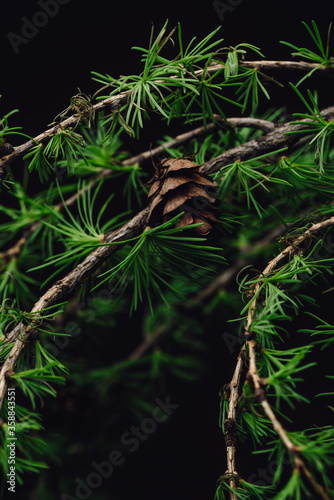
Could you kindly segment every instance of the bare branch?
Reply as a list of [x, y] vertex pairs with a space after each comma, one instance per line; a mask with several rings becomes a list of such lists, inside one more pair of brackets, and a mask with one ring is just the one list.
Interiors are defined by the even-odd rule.
[[[239, 62], [240, 66], [247, 68], [254, 68], [258, 70], [275, 70], [273, 71], [281, 70], [279, 71], [285, 70], [290, 71], [295, 70], [304, 72], [308, 72], [317, 69], [321, 73], [327, 74], [330, 73], [334, 70], [333, 66], [327, 66], [316, 63], [312, 63], [301, 61], [293, 61], [285, 60], [287, 61], [275, 60], [256, 60], [252, 61], [240, 60]], [[209, 74], [213, 74], [223, 68], [224, 68], [224, 64], [212, 64], [208, 69]]]

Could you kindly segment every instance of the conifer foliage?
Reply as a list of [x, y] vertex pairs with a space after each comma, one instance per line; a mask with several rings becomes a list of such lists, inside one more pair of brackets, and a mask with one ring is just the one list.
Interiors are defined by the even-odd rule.
[[[92, 72], [93, 85], [100, 84], [92, 96], [80, 91], [37, 138], [20, 129], [17, 109], [0, 118], [0, 362], [0, 465], [3, 471], [2, 494], [15, 491], [19, 499], [111, 498], [110, 474], [116, 486], [115, 498], [131, 498], [133, 481], [138, 495], [143, 455], [136, 450], [157, 438], [156, 429], [172, 429], [180, 406], [186, 408], [188, 391], [208, 380], [217, 387], [217, 428], [223, 438], [219, 441], [205, 428], [205, 445], [220, 452], [207, 458], [212, 470], [218, 471], [205, 498], [224, 500], [334, 499], [333, 353], [334, 329], [332, 313], [334, 246], [334, 105], [331, 92], [317, 95], [318, 80], [331, 82], [334, 69], [328, 35], [322, 35], [314, 21], [305, 25], [311, 49], [283, 41], [282, 61], [266, 60], [260, 48], [245, 42], [232, 47], [215, 30], [202, 40], [184, 41], [180, 24], [169, 31], [167, 21], [158, 34], [153, 30], [148, 48], [133, 47], [141, 55], [142, 73], [118, 77]], [[169, 490], [164, 466], [159, 467], [163, 472], [152, 498], [195, 498], [202, 475], [186, 480], [186, 490]], [[130, 148], [140, 145], [142, 129], [157, 130], [151, 146], [133, 155]], [[135, 460], [138, 477], [117, 483], [118, 469], [124, 474]], [[212, 412], [197, 402], [191, 406], [191, 423], [198, 431], [203, 424], [193, 406]], [[150, 499], [147, 482], [140, 496]], [[185, 130], [174, 134], [174, 123]], [[268, 99], [275, 88], [275, 102]]]

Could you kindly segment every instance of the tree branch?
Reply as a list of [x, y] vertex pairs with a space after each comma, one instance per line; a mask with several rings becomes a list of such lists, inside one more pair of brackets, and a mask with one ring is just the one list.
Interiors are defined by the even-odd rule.
[[[287, 432], [277, 418], [270, 405], [267, 399], [264, 386], [258, 373], [256, 358], [256, 352], [257, 342], [255, 338], [246, 340], [249, 350], [249, 368], [248, 375], [252, 380], [254, 387], [254, 395], [261, 405], [266, 415], [271, 422], [275, 430], [283, 443], [292, 455], [296, 467], [301, 469], [316, 491], [323, 500], [330, 500], [328, 495], [324, 488], [318, 484], [313, 475], [300, 455], [300, 451], [292, 442], [288, 436]], [[334, 225], [334, 216], [318, 223], [314, 224], [301, 235], [294, 240], [293, 244], [288, 246], [273, 259], [270, 261], [262, 273], [263, 277], [271, 273], [281, 260], [296, 253], [299, 245], [311, 236], [328, 227]], [[248, 310], [245, 332], [245, 338], [250, 337], [250, 331], [259, 297], [258, 292], [263, 282], [258, 281], [252, 291], [253, 300]], [[227, 450], [227, 463], [231, 463], [231, 453], [234, 464], [235, 459], [235, 449]], [[235, 373], [239, 374], [240, 370], [240, 354], [239, 356]], [[231, 394], [231, 403], [235, 403], [236, 396]], [[241, 353], [245, 350], [245, 344], [242, 348]], [[233, 415], [233, 408], [230, 413]]]
[[301, 456], [299, 447], [295, 446], [289, 437], [287, 432], [277, 418], [270, 405], [267, 399], [264, 387], [258, 374], [256, 359], [256, 347], [257, 341], [253, 339], [247, 342], [249, 349], [249, 371], [248, 373], [253, 382], [255, 391], [254, 392], [256, 398], [260, 403], [266, 415], [271, 422], [276, 432], [284, 445], [292, 455], [294, 462], [296, 468], [302, 471], [311, 484], [317, 494], [324, 500], [330, 500], [330, 498], [323, 486], [318, 483]]
[[[65, 300], [73, 294], [90, 276], [109, 256], [117, 250], [118, 246], [112, 244], [138, 235], [145, 227], [148, 214], [148, 207], [136, 215], [132, 220], [119, 229], [106, 235], [104, 241], [104, 245], [99, 247], [95, 250], [81, 263], [61, 280], [59, 280], [36, 302], [31, 311], [33, 313], [37, 313], [50, 306], [56, 304]], [[0, 411], [4, 401], [7, 386], [19, 358], [30, 336], [34, 331], [33, 327], [29, 325], [25, 325], [20, 323], [7, 335], [7, 344], [13, 343], [12, 349], [3, 364], [0, 373]]]
[[[245, 343], [239, 354], [235, 370], [231, 382], [229, 386], [230, 390], [228, 416], [224, 423], [225, 430], [229, 425], [236, 430], [237, 426], [236, 414], [240, 392], [241, 375], [244, 368], [244, 361], [246, 350]], [[236, 469], [236, 434], [230, 440], [227, 432], [225, 439], [227, 459], [227, 468], [226, 475], [229, 480], [229, 484], [232, 489], [236, 489], [237, 485], [236, 479], [238, 476]], [[230, 490], [230, 500], [238, 500], [234, 492]]]
[[[259, 70], [275, 70], [273, 71], [281, 70], [279, 71], [285, 70], [290, 71], [295, 70], [304, 72], [308, 72], [317, 69], [321, 73], [326, 74], [326, 76], [334, 71], [334, 66], [327, 66], [316, 63], [312, 63], [301, 61], [293, 61], [288, 60], [284, 61], [276, 60], [256, 60], [252, 61], [240, 60], [239, 65], [246, 68], [251, 68]], [[211, 64], [207, 70], [208, 74], [213, 74], [226, 66], [223, 64]]]
[[[41, 311], [45, 308], [58, 303], [69, 297], [118, 247], [108, 245], [139, 235], [145, 227], [148, 215], [148, 207], [136, 215], [133, 219], [119, 229], [105, 236], [104, 243], [108, 246], [102, 246], [93, 251], [89, 256], [64, 278], [56, 282], [40, 299], [34, 306], [31, 312]], [[237, 160], [245, 160], [264, 153], [276, 150], [284, 145], [291, 147], [299, 140], [295, 135], [283, 135], [290, 131], [301, 130], [304, 126], [285, 124], [278, 127], [272, 132], [236, 147], [203, 164], [200, 170], [205, 173], [213, 173], [223, 166]], [[2, 406], [8, 381], [8, 374], [12, 372], [24, 347], [24, 343], [28, 340], [32, 329], [20, 324], [15, 327], [8, 335], [8, 341], [14, 341], [13, 347], [0, 372], [0, 410]], [[327, 120], [334, 118], [334, 107], [329, 107], [322, 112], [322, 116]]]
[[[291, 148], [298, 142], [300, 134], [291, 134], [291, 132], [295, 132], [307, 129], [304, 125], [286, 123], [282, 124], [278, 124], [273, 131], [238, 146], [219, 155], [213, 159], [207, 162], [203, 165], [201, 170], [203, 173], [210, 174], [217, 172], [221, 168], [226, 165], [237, 161], [241, 161], [272, 152], [283, 147]], [[327, 121], [329, 122], [334, 120], [334, 105], [325, 109], [321, 112], [321, 116]]]
[[[270, 261], [262, 273], [263, 277], [271, 273], [278, 263], [285, 258], [294, 254], [297, 250], [299, 245], [311, 236], [324, 229], [334, 224], [334, 217], [332, 217], [323, 221], [312, 225], [309, 229], [305, 230], [303, 234], [296, 238], [292, 244], [288, 246], [273, 259]], [[250, 306], [248, 310], [246, 325], [245, 330], [245, 337], [250, 336], [250, 329], [253, 319], [257, 305], [258, 299], [258, 292], [262, 284], [262, 281], [258, 281], [254, 287], [251, 294], [255, 297]]]
[[[72, 126], [76, 126], [78, 122], [85, 114], [85, 113], [76, 113], [61, 122], [60, 124], [56, 125], [23, 144], [14, 148], [14, 151], [0, 159], [0, 175], [2, 174], [3, 168], [16, 159], [24, 155], [36, 144], [45, 142], [61, 130]], [[276, 70], [278, 69], [306, 71], [310, 71], [317, 68], [321, 72], [332, 72], [334, 68], [330, 66], [321, 65], [314, 63], [291, 61], [270, 61], [266, 60], [254, 61], [244, 61], [240, 60], [240, 65], [247, 68], [266, 69], [271, 69]], [[87, 113], [91, 111], [95, 113], [105, 109], [109, 107], [113, 111], [118, 110], [128, 99], [131, 93], [130, 91], [126, 91], [114, 96], [112, 96], [97, 103], [91, 106]], [[224, 64], [213, 64], [206, 69], [207, 74], [210, 75], [224, 68]], [[198, 77], [202, 76], [204, 70], [197, 70], [194, 74]]]
[[327, 74], [333, 72], [334, 68], [333, 66], [327, 66], [316, 63], [311, 63], [303, 61], [289, 61], [267, 60], [259, 60], [257, 61], [240, 61], [240, 65], [246, 68], [255, 68], [259, 70], [296, 70], [300, 71], [307, 72], [317, 69], [321, 73]]
[[[71, 116], [60, 123], [48, 129], [34, 138], [21, 145], [14, 148], [14, 151], [0, 159], [0, 175], [5, 166], [6, 166], [16, 159], [21, 157], [28, 152], [31, 148], [37, 144], [45, 142], [62, 130], [69, 127], [76, 126], [79, 121], [85, 114], [76, 113]], [[128, 99], [130, 92], [126, 91], [114, 96], [108, 98], [97, 103], [92, 106], [93, 112], [98, 112], [109, 107], [113, 111], [119, 109]]]

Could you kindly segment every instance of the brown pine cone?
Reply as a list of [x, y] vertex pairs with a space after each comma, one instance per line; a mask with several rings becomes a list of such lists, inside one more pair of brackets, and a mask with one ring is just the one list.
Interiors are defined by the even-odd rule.
[[178, 159], [168, 158], [162, 161], [157, 167], [155, 176], [148, 183], [150, 190], [148, 196], [150, 208], [147, 226], [153, 227], [168, 221], [180, 212], [184, 212], [177, 224], [178, 227], [183, 227], [195, 223], [202, 222], [202, 224], [193, 230], [200, 235], [208, 235], [216, 223], [220, 213], [215, 195], [218, 188], [217, 184], [211, 180], [209, 176], [199, 172], [200, 166], [187, 159], [181, 158]]

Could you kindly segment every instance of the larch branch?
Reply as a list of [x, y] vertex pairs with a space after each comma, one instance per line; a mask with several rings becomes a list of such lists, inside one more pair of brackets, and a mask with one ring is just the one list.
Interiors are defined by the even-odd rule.
[[[104, 242], [105, 246], [98, 247], [81, 263], [77, 267], [61, 280], [57, 281], [39, 300], [32, 308], [32, 312], [41, 311], [45, 308], [58, 303], [71, 296], [76, 289], [114, 252], [116, 247], [111, 244], [139, 235], [145, 227], [148, 215], [148, 206], [121, 228], [105, 236]], [[213, 173], [223, 166], [237, 160], [242, 160], [252, 158], [266, 152], [274, 151], [284, 145], [290, 147], [299, 139], [294, 135], [284, 135], [289, 131], [300, 130], [304, 126], [285, 124], [275, 128], [275, 130], [223, 153], [212, 160], [203, 164], [200, 170], [205, 173]], [[17, 325], [8, 335], [8, 342], [14, 342], [12, 350], [2, 366], [0, 374], [0, 410], [2, 406], [8, 381], [8, 373], [12, 372], [24, 347], [24, 344], [31, 334], [31, 330], [25, 325]], [[322, 113], [325, 120], [334, 119], [334, 107], [328, 107]]]

